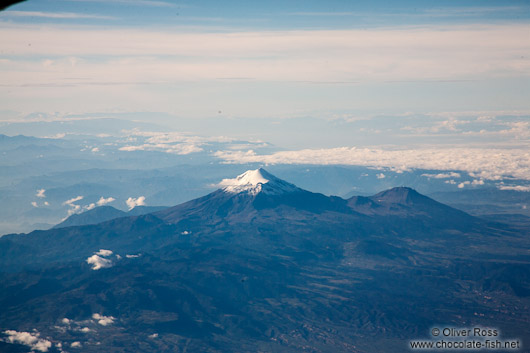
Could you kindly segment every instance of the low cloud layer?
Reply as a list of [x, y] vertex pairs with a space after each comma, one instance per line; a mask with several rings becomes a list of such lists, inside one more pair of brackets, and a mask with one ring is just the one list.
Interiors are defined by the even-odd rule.
[[253, 150], [245, 151], [220, 151], [215, 153], [216, 156], [227, 163], [239, 164], [252, 163], [277, 164], [311, 164], [334, 165], [355, 165], [379, 168], [387, 168], [398, 171], [402, 171], [414, 169], [428, 169], [433, 170], [464, 171], [474, 178], [488, 180], [500, 180], [504, 178], [512, 178], [530, 180], [530, 155], [527, 149], [519, 148], [508, 149], [492, 148], [435, 148], [390, 150], [370, 148], [341, 147], [326, 149], [308, 149], [293, 151], [284, 151], [263, 155], [256, 154]]

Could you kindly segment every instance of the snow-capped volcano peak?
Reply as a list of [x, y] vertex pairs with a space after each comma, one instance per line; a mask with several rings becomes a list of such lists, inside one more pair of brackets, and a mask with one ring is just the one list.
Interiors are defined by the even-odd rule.
[[268, 194], [279, 194], [301, 190], [294, 185], [286, 182], [274, 176], [263, 169], [260, 168], [255, 170], [249, 170], [233, 179], [223, 179], [219, 184], [225, 192], [235, 193], [246, 192], [250, 193], [254, 195], [261, 192]]

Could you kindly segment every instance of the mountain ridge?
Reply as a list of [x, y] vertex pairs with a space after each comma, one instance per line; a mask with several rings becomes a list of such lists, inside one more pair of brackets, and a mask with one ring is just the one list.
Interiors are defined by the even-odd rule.
[[395, 353], [406, 351], [408, 342], [413, 338], [429, 337], [433, 325], [498, 327], [506, 337], [530, 340], [527, 328], [530, 321], [530, 312], [520, 309], [530, 307], [530, 266], [528, 233], [490, 227], [483, 221], [469, 216], [469, 223], [459, 224], [458, 219], [450, 219], [457, 211], [405, 188], [391, 189], [368, 198], [345, 199], [299, 190], [272, 194], [263, 192], [264, 182], [259, 180], [236, 193], [220, 190], [165, 210], [144, 215], [117, 218], [93, 225], [76, 226], [0, 237], [0, 279], [4, 290], [0, 292], [0, 340], [8, 341], [6, 332], [28, 332], [49, 340], [54, 348], [81, 345], [84, 352], [126, 352], [199, 351], [209, 353], [240, 351]]

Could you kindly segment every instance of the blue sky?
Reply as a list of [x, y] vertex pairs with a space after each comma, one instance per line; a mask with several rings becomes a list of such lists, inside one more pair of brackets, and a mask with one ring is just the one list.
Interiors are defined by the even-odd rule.
[[[530, 14], [528, 1], [426, 1], [345, 1], [341, 0], [319, 1], [214, 1], [208, 0], [182, 1], [118, 0], [105, 1], [93, 0], [43, 0], [29, 1], [12, 7], [7, 11], [34, 11], [42, 14], [22, 20], [22, 14], [11, 14], [20, 18], [16, 22], [24, 22], [94, 24], [109, 26], [148, 26], [152, 27], [188, 25], [193, 26], [225, 26], [231, 28], [276, 29], [355, 28], [397, 25], [448, 23], [472, 23], [528, 21]], [[43, 17], [47, 13], [77, 14], [77, 17]]]
[[[236, 1], [58, 0], [21, 2], [0, 13], [0, 101], [3, 110], [0, 119], [6, 121], [23, 121], [39, 113], [48, 119], [101, 116], [139, 119], [165, 125], [175, 130], [266, 140], [286, 148], [325, 148], [391, 144], [404, 147], [424, 143], [507, 145], [527, 146], [530, 105], [530, 4], [526, 1]], [[450, 119], [478, 119], [487, 116], [501, 123], [488, 125], [492, 131], [478, 139], [463, 127], [474, 126], [470, 123], [453, 124]], [[437, 129], [441, 116], [448, 120], [451, 130]], [[381, 121], [391, 122], [385, 132], [377, 128]]]

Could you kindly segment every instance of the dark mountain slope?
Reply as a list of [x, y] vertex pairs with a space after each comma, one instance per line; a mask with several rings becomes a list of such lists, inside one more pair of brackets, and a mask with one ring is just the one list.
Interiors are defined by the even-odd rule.
[[429, 331], [436, 325], [451, 327], [495, 327], [507, 338], [517, 338], [529, 345], [530, 301], [530, 240], [528, 233], [507, 228], [500, 229], [402, 187], [367, 198], [339, 199], [305, 191], [257, 169], [220, 183], [222, 189], [196, 200], [148, 215], [118, 218], [94, 225], [57, 229], [0, 237], [0, 306], [0, 339], [9, 330], [40, 333], [41, 337], [69, 349], [72, 343], [79, 342], [84, 352], [176, 352], [189, 351], [212, 352], [403, 352], [409, 350], [408, 341], [415, 338], [431, 338]]

